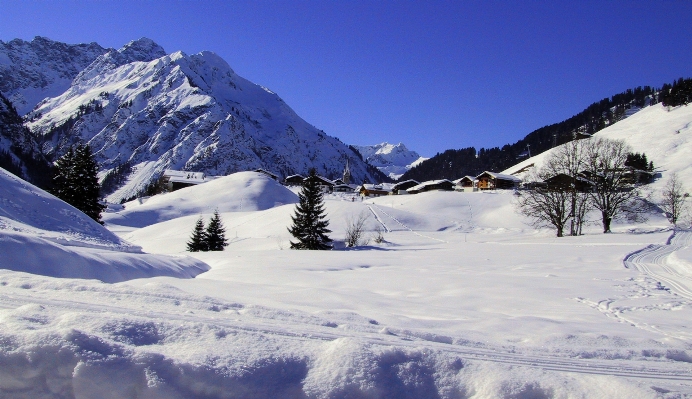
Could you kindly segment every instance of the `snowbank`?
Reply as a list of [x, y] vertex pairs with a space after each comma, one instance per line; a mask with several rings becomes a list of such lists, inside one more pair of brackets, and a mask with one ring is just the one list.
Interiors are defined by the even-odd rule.
[[172, 276], [182, 278], [191, 278], [210, 269], [208, 265], [196, 259], [187, 257], [145, 254], [141, 252], [141, 248], [123, 240], [75, 208], [0, 168], [0, 264], [0, 268], [54, 277], [96, 279], [106, 282], [117, 282], [131, 279], [158, 276]]

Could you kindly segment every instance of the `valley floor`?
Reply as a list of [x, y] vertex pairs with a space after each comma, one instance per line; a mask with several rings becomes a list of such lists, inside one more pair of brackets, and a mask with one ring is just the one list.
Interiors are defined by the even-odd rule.
[[[6, 347], [2, 361], [4, 397], [283, 398], [692, 398], [692, 232], [670, 230], [660, 217], [638, 225], [620, 224], [613, 234], [599, 234], [596, 226], [581, 237], [555, 238], [550, 230], [529, 228], [513, 211], [510, 193], [429, 193], [419, 195], [351, 201], [348, 197], [328, 196], [326, 203], [338, 251], [291, 251], [287, 230], [294, 205], [283, 205], [257, 211], [221, 212], [230, 243], [224, 252], [188, 253], [184, 249], [199, 211], [143, 227], [127, 226], [125, 215], [107, 215], [109, 229], [153, 255], [192, 256], [211, 268], [193, 279], [154, 277], [107, 284], [92, 280], [60, 279], [0, 270], [0, 346]], [[339, 248], [348, 219], [366, 214], [368, 235], [381, 230], [385, 241], [352, 248]]]

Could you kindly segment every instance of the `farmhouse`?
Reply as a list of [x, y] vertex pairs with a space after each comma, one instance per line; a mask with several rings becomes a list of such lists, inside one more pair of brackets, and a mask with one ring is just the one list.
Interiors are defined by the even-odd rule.
[[407, 190], [409, 194], [414, 194], [427, 191], [439, 190], [440, 191], [453, 191], [455, 186], [454, 183], [446, 179], [440, 180], [433, 180], [424, 182], [416, 186], [412, 187]]
[[166, 170], [161, 178], [162, 185], [170, 192], [178, 190], [182, 188], [188, 187], [208, 182], [217, 178], [216, 176], [207, 176], [202, 172], [195, 172], [171, 170]]
[[521, 181], [518, 177], [510, 175], [506, 175], [493, 172], [486, 171], [475, 177], [478, 182], [477, 186], [480, 190], [499, 189], [512, 189], [517, 188]]
[[477, 191], [476, 182], [475, 177], [467, 175], [459, 179], [452, 181], [455, 185], [455, 191], [462, 191], [466, 192], [473, 191]]
[[333, 188], [333, 192], [339, 192], [354, 193], [356, 192], [358, 187], [357, 185], [347, 184], [336, 184]]
[[297, 174], [286, 177], [284, 181], [284, 185], [289, 186], [299, 186], [303, 184], [303, 179], [304, 181], [305, 177], [299, 174]]
[[549, 190], [553, 190], [566, 191], [574, 189], [579, 192], [591, 192], [593, 187], [593, 182], [582, 176], [573, 177], [563, 173], [561, 173], [544, 180], [544, 182]]
[[411, 188], [420, 184], [419, 182], [415, 180], [409, 179], [410, 180], [403, 181], [395, 184], [392, 188], [392, 194], [408, 194], [407, 189]]
[[379, 184], [363, 184], [358, 186], [357, 190], [359, 194], [365, 197], [371, 196], [378, 197], [376, 196], [391, 195], [392, 191], [393, 184], [385, 183], [381, 183]]
[[[316, 175], [313, 178], [316, 179], [317, 185], [321, 187], [322, 191], [327, 192], [331, 192], [333, 189], [335, 185], [333, 181], [322, 176]], [[312, 177], [309, 177], [305, 179], [311, 178]]]

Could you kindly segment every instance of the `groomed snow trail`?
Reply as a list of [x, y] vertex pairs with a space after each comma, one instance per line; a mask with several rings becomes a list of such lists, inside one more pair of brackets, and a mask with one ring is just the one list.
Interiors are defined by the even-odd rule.
[[675, 230], [666, 245], [657, 245], [653, 244], [626, 256], [623, 261], [625, 267], [637, 270], [660, 282], [676, 294], [687, 299], [692, 300], [692, 275], [683, 273], [673, 268], [668, 264], [667, 259], [674, 252], [692, 245], [692, 231], [688, 230]]

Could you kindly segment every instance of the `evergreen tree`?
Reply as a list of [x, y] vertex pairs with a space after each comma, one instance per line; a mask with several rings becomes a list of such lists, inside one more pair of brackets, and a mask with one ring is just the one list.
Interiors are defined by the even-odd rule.
[[225, 229], [223, 226], [218, 210], [216, 210], [213, 217], [211, 218], [206, 230], [206, 241], [205, 239], [207, 250], [212, 251], [223, 251], [228, 244], [225, 235]]
[[66, 154], [59, 158], [55, 163], [52, 194], [73, 206], [101, 224], [101, 213], [106, 207], [99, 202], [100, 187], [97, 176], [98, 166], [88, 145], [79, 144], [76, 149], [70, 147]]
[[332, 248], [331, 244], [332, 240], [326, 235], [332, 231], [327, 228], [329, 224], [325, 214], [322, 191], [318, 183], [315, 170], [311, 169], [308, 177], [304, 180], [303, 187], [299, 195], [299, 202], [296, 206], [295, 214], [292, 218], [293, 225], [288, 228], [289, 233], [297, 239], [297, 242], [291, 241], [291, 249], [317, 250], [324, 250]]
[[187, 250], [191, 252], [207, 251], [207, 238], [204, 223], [201, 216], [197, 221], [194, 228], [193, 233], [190, 239], [187, 243]]

